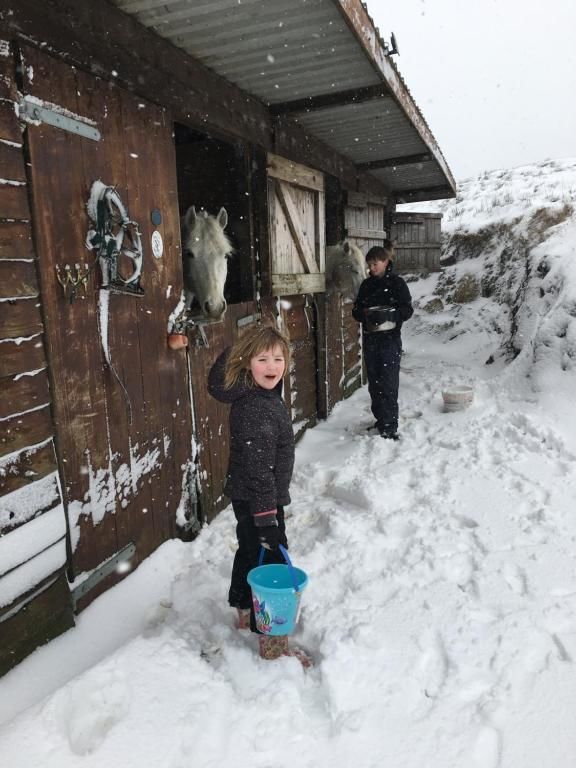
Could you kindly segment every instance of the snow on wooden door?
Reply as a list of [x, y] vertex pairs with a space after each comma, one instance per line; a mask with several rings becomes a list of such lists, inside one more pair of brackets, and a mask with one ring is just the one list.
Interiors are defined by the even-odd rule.
[[[41, 301], [47, 329], [47, 346], [59, 465], [69, 529], [72, 574], [74, 578], [99, 566], [131, 543], [137, 548], [132, 563], [140, 562], [162, 542], [175, 534], [175, 513], [186, 494], [183, 488], [191, 449], [191, 421], [185, 354], [166, 347], [167, 320], [178, 299], [182, 283], [176, 175], [171, 121], [165, 111], [105, 81], [84, 73], [31, 48], [24, 48], [25, 97], [96, 127], [102, 136], [98, 142], [44, 122], [28, 125], [27, 137], [30, 160], [34, 229], [41, 280]], [[94, 180], [114, 186], [133, 221], [139, 224], [143, 246], [142, 297], [102, 292], [100, 272], [84, 242], [90, 225], [85, 206]], [[74, 277], [77, 269], [90, 268], [85, 291], [81, 287], [73, 304], [67, 301], [57, 275], [66, 275], [66, 264]], [[103, 346], [107, 326], [108, 350], [117, 378], [106, 361]], [[89, 595], [94, 596], [117, 577], [112, 575]], [[124, 388], [132, 406], [131, 424]], [[155, 231], [155, 252], [150, 240]]]

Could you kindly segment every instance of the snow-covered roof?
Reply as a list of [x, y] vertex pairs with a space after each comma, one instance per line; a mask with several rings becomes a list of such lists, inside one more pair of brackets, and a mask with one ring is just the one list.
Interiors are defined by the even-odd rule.
[[285, 114], [300, 123], [309, 133], [385, 183], [396, 195], [408, 200], [454, 197], [455, 182], [437, 143], [392, 60], [364, 5], [357, 0], [112, 0], [115, 5], [226, 79], [265, 103], [280, 122]]

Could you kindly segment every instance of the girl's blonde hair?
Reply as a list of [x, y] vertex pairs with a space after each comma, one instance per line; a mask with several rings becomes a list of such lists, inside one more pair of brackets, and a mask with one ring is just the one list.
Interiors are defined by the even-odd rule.
[[253, 387], [254, 383], [250, 369], [250, 365], [252, 358], [261, 353], [272, 349], [276, 346], [280, 346], [285, 362], [285, 370], [288, 370], [290, 362], [290, 349], [288, 337], [274, 326], [268, 325], [262, 325], [249, 330], [234, 343], [229, 354], [225, 370], [224, 385], [227, 390], [240, 381]]

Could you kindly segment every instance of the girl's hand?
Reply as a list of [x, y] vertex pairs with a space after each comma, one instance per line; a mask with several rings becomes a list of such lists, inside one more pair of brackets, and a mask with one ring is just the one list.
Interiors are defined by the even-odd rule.
[[276, 551], [281, 541], [281, 534], [278, 525], [273, 525], [269, 526], [260, 527], [258, 533], [259, 535], [259, 541], [263, 547], [271, 551]]

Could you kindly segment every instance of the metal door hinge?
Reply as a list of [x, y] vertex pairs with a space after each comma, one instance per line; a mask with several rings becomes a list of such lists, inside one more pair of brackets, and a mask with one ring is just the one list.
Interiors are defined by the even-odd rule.
[[75, 609], [79, 600], [105, 578], [118, 569], [121, 564], [128, 561], [132, 558], [136, 551], [135, 545], [130, 543], [114, 555], [103, 562], [95, 569], [77, 586], [72, 588], [71, 593]]
[[24, 97], [19, 104], [19, 115], [21, 119], [32, 122], [40, 122], [48, 124], [66, 131], [95, 141], [99, 141], [101, 137], [99, 130], [89, 123], [82, 120], [77, 117], [73, 117], [55, 109], [53, 105], [49, 106], [29, 97]]

